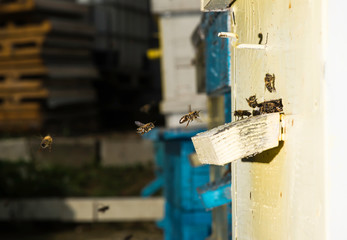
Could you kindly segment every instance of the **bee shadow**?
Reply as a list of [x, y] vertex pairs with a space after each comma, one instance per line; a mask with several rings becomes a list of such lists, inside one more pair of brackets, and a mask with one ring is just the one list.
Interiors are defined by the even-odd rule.
[[269, 163], [275, 158], [283, 147], [284, 146], [284, 142], [282, 141], [280, 141], [278, 147], [267, 150], [252, 157], [246, 158], [244, 158], [240, 161], [245, 162], [252, 162], [268, 164]]

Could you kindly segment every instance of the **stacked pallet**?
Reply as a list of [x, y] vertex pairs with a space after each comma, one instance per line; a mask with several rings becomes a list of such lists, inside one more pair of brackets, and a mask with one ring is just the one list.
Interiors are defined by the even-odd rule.
[[8, 0], [0, 2], [0, 97], [1, 101], [0, 110], [0, 130], [22, 129], [29, 130], [42, 128], [44, 120], [68, 118], [64, 109], [68, 108], [76, 115], [79, 111], [82, 115], [86, 108], [80, 108], [81, 104], [92, 103], [97, 99], [92, 85], [92, 80], [97, 78], [98, 74], [92, 62], [91, 50], [93, 45], [94, 29], [85, 22], [88, 12], [88, 8], [69, 1], [47, 0]]

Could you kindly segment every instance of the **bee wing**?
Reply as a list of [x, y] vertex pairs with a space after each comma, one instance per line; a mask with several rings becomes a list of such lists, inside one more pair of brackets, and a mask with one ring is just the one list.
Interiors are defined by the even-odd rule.
[[144, 124], [139, 121], [135, 121], [135, 125], [137, 125], [139, 127], [146, 125]]
[[188, 109], [189, 114], [191, 111], [191, 104], [189, 104]]
[[202, 119], [198, 118], [194, 119], [198, 122], [203, 123], [204, 121]]

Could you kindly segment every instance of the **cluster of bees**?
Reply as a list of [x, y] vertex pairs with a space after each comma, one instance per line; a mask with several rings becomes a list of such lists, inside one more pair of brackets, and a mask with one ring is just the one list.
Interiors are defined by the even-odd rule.
[[[258, 108], [257, 110], [253, 110], [252, 113], [250, 111], [244, 110], [238, 110], [234, 112], [234, 116], [237, 117], [237, 120], [242, 119], [246, 116], [247, 117], [252, 116], [250, 115], [256, 116], [262, 114], [278, 112], [282, 112], [283, 108], [282, 99], [278, 99], [274, 100], [266, 101], [259, 103], [257, 101], [256, 95], [252, 95], [247, 99], [246, 97], [246, 100], [248, 104], [251, 108]], [[265, 86], [267, 90], [271, 93], [274, 91], [276, 91], [275, 86], [275, 77], [274, 73], [273, 75], [267, 73], [264, 80], [265, 80]]]
[[[182, 116], [179, 121], [179, 124], [183, 124], [183, 123], [187, 122], [186, 128], [189, 124], [189, 123], [198, 118], [199, 116], [200, 111], [193, 111], [192, 112], [191, 107], [189, 104], [189, 109], [188, 113]], [[147, 124], [142, 123], [139, 121], [135, 121], [135, 125], [137, 125], [138, 126], [137, 131], [138, 134], [142, 135], [148, 132], [154, 128], [155, 126], [153, 122], [145, 123]]]

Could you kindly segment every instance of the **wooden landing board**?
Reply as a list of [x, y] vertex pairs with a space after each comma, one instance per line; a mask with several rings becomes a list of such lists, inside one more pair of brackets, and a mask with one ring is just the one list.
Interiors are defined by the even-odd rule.
[[192, 138], [193, 143], [199, 159], [202, 164], [223, 165], [242, 158], [253, 156], [264, 151], [278, 146], [281, 133], [280, 120], [280, 113], [271, 113], [245, 119], [226, 124], [198, 134]]

